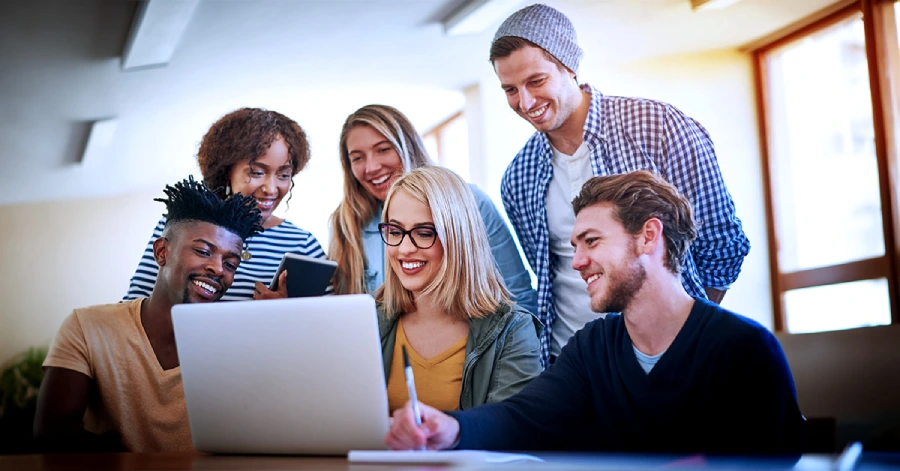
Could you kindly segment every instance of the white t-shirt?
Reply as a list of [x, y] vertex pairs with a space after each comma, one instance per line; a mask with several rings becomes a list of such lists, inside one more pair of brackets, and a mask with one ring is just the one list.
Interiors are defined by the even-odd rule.
[[553, 177], [548, 188], [546, 206], [550, 239], [550, 252], [556, 256], [556, 264], [550, 267], [554, 276], [551, 289], [553, 294], [557, 317], [552, 327], [551, 355], [557, 355], [570, 338], [587, 323], [601, 316], [591, 310], [585, 283], [579, 272], [573, 269], [574, 250], [570, 241], [574, 227], [575, 217], [571, 202], [577, 196], [585, 182], [593, 176], [590, 158], [590, 151], [586, 143], [582, 143], [572, 156], [564, 154], [551, 145], [552, 153]]

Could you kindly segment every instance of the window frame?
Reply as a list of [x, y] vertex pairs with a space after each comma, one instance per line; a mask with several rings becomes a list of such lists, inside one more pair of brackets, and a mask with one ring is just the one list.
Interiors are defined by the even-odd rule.
[[[894, 5], [898, 0], [857, 0], [841, 2], [782, 31], [749, 49], [752, 57], [762, 168], [769, 257], [774, 330], [781, 332], [786, 331], [784, 293], [792, 290], [847, 282], [886, 278], [888, 283], [891, 323], [900, 323], [900, 232], [900, 161], [898, 151], [900, 128], [900, 112], [897, 104], [900, 100], [900, 49], [897, 37], [897, 22]], [[779, 241], [774, 196], [771, 160], [769, 154], [769, 106], [771, 94], [768, 81], [767, 58], [769, 53], [783, 46], [812, 35], [852, 16], [861, 14], [864, 26], [865, 44], [872, 104], [875, 147], [880, 191], [885, 252], [882, 256], [852, 262], [790, 272], [782, 272], [778, 258]]]
[[439, 165], [446, 165], [448, 156], [446, 154], [444, 143], [444, 130], [456, 121], [456, 120], [464, 118], [464, 110], [459, 110], [444, 120], [427, 131], [421, 136], [424, 138], [428, 138], [434, 136], [438, 155], [432, 156]]

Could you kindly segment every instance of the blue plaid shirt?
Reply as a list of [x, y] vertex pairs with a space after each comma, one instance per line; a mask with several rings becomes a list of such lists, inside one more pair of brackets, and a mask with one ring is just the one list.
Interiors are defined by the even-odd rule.
[[[586, 84], [580, 87], [590, 95], [590, 106], [584, 128], [583, 139], [590, 149], [593, 175], [621, 174], [644, 169], [659, 174], [672, 184], [692, 203], [699, 234], [683, 261], [682, 282], [690, 296], [706, 298], [704, 287], [727, 288], [737, 279], [743, 260], [750, 248], [718, 166], [712, 142], [707, 132], [700, 124], [671, 105], [647, 99], [607, 96]], [[501, 194], [506, 211], [525, 254], [538, 279], [538, 317], [545, 326], [541, 338], [542, 358], [546, 366], [549, 357], [552, 328], [557, 315], [551, 288], [555, 258], [550, 252], [546, 205], [547, 190], [553, 175], [551, 145], [545, 133], [535, 133], [506, 169], [501, 185]]]

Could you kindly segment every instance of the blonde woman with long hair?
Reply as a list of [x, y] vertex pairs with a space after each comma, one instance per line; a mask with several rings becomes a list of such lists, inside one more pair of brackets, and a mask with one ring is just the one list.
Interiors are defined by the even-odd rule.
[[[433, 165], [419, 135], [406, 117], [396, 109], [385, 105], [367, 105], [357, 110], [346, 119], [340, 136], [340, 154], [344, 177], [344, 198], [331, 217], [332, 234], [328, 257], [338, 262], [338, 268], [333, 279], [335, 294], [373, 293], [384, 281], [385, 251], [377, 227], [380, 222], [383, 202], [392, 184], [403, 175], [418, 168]], [[535, 313], [537, 296], [507, 224], [487, 195], [474, 185], [469, 185], [477, 204], [478, 212], [486, 228], [491, 251], [487, 259], [496, 263], [505, 282], [518, 305], [531, 312]]]
[[397, 180], [387, 194], [379, 230], [388, 258], [384, 284], [376, 293], [389, 405], [392, 411], [403, 406], [408, 399], [401, 349], [405, 346], [414, 372], [419, 400], [442, 410], [460, 410], [499, 401], [515, 394], [542, 371], [538, 337], [540, 325], [534, 316], [511, 302], [509, 292], [492, 258], [487, 236], [474, 196], [469, 187], [458, 175], [443, 167], [431, 166], [413, 170]]

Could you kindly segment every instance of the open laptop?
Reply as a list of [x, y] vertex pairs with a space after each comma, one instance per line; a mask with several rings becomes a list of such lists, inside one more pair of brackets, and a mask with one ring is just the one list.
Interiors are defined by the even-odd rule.
[[219, 453], [299, 454], [331, 455], [345, 454], [352, 449], [386, 449], [383, 441], [389, 427], [388, 406], [374, 299], [368, 295], [345, 295], [275, 300], [181, 304], [173, 307], [172, 316], [193, 443], [197, 451]]

